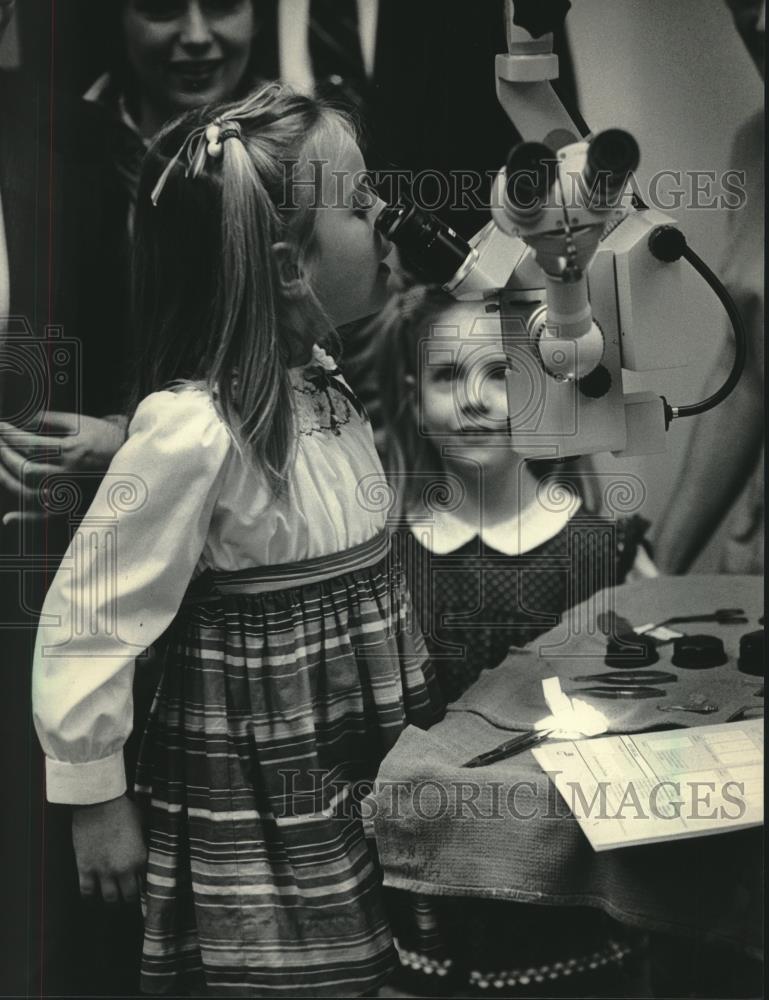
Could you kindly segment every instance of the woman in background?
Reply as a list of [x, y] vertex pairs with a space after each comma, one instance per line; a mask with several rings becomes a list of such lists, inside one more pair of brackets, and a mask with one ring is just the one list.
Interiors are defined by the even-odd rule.
[[255, 0], [125, 0], [107, 5], [107, 68], [83, 96], [108, 111], [119, 143], [115, 162], [135, 196], [139, 166], [148, 142], [168, 120], [196, 107], [241, 97], [258, 82], [254, 41], [259, 28]]
[[[54, 261], [54, 267], [71, 273], [61, 284], [70, 303], [92, 301], [86, 324], [64, 330], [82, 341], [81, 373], [68, 381], [78, 391], [66, 395], [56, 388], [45, 418], [47, 434], [27, 435], [0, 425], [0, 481], [20, 498], [34, 499], [30, 489], [40, 477], [54, 473], [92, 477], [104, 472], [124, 439], [123, 383], [139, 348], [133, 341], [128, 319], [131, 229], [140, 166], [150, 139], [167, 120], [202, 105], [240, 98], [257, 83], [255, 40], [259, 29], [255, 0], [112, 0], [104, 5], [66, 8], [69, 18], [54, 54], [64, 65], [60, 72], [65, 81], [81, 51], [61, 51], [61, 45], [74, 40], [79, 31], [107, 68], [85, 94], [86, 105], [63, 96], [57, 102], [66, 122], [56, 130], [65, 160], [85, 160], [101, 185], [100, 229], [88, 246], [76, 232], [77, 218], [57, 222], [57, 244], [73, 247]], [[99, 260], [103, 276], [89, 279], [81, 263], [84, 258]], [[54, 323], [71, 312], [65, 304], [52, 310]], [[49, 449], [45, 462], [39, 462], [40, 448]]]

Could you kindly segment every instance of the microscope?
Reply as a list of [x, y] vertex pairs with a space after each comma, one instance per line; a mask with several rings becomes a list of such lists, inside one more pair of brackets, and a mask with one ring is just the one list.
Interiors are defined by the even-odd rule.
[[[641, 154], [636, 140], [620, 127], [582, 136], [550, 84], [558, 77], [558, 58], [553, 51], [553, 31], [571, 6], [566, 0], [544, 5], [533, 0], [505, 0], [507, 52], [495, 56], [497, 96], [504, 110], [525, 140], [513, 148], [492, 184], [491, 221], [468, 242], [435, 217], [404, 201], [383, 209], [375, 224], [398, 248], [407, 265], [424, 280], [440, 285], [458, 299], [479, 300], [479, 312], [498, 310], [508, 369], [506, 374], [511, 448], [530, 458], [563, 459], [606, 451], [621, 457], [665, 452], [665, 436], [672, 420], [704, 412], [721, 402], [737, 384], [745, 361], [745, 333], [738, 311], [722, 284], [690, 247], [674, 218], [646, 206], [631, 185]], [[623, 371], [641, 372], [680, 367], [686, 362], [671, 330], [681, 302], [683, 260], [695, 268], [718, 296], [734, 327], [736, 349], [732, 372], [715, 394], [696, 404], [676, 406], [652, 392], [624, 392]]]

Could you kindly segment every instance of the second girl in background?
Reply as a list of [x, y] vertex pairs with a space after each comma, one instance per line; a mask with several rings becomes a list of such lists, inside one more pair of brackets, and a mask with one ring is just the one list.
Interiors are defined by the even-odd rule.
[[[619, 585], [632, 573], [657, 575], [642, 545], [646, 522], [639, 517], [612, 521], [591, 510], [584, 485], [588, 476], [573, 465], [528, 461], [510, 449], [508, 407], [499, 315], [487, 303], [457, 302], [441, 290], [416, 288], [394, 298], [375, 322], [372, 338], [380, 399], [379, 441], [396, 498], [396, 541], [421, 627], [444, 698], [454, 702], [484, 670], [499, 666], [511, 647], [526, 645], [555, 626], [564, 612], [598, 590]], [[516, 996], [515, 970], [544, 970], [543, 995], [593, 995], [601, 989], [623, 996], [621, 965], [628, 951], [627, 931], [597, 912], [484, 901], [435, 899], [391, 892], [391, 914], [411, 992], [432, 994], [438, 984], [462, 997], [474, 992]], [[533, 973], [529, 985], [517, 987], [518, 995], [538, 995]]]

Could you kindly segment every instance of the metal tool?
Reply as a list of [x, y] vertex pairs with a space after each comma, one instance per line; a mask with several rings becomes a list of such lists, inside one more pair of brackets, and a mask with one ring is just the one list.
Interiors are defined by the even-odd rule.
[[[731, 714], [725, 721], [726, 723], [740, 721], [750, 718], [757, 718], [763, 716], [763, 706], [753, 704], [755, 705], [744, 705]], [[759, 713], [754, 716], [749, 716], [750, 711], [751, 712]]]
[[634, 686], [652, 684], [663, 684], [678, 681], [677, 676], [671, 673], [657, 670], [638, 669], [582, 675], [572, 678], [577, 682], [593, 682], [624, 686]]
[[491, 750], [476, 756], [465, 763], [461, 767], [472, 768], [485, 766], [510, 757], [529, 749], [539, 744], [549, 737], [554, 732], [552, 728], [520, 734], [500, 744]]
[[659, 688], [643, 686], [609, 687], [597, 687], [580, 688], [569, 693], [573, 696], [584, 696], [609, 699], [646, 699], [656, 697], [663, 697], [667, 694], [663, 689]]
[[744, 624], [748, 622], [744, 609], [740, 608], [722, 608], [710, 613], [671, 617], [662, 622], [658, 623], [655, 627], [659, 627], [674, 624], [680, 624], [698, 622], [711, 622], [728, 625], [731, 624]]
[[705, 700], [692, 699], [688, 702], [677, 704], [672, 704], [662, 703], [657, 706], [658, 710], [668, 712], [680, 711], [706, 715], [718, 711], [719, 707], [716, 703]]

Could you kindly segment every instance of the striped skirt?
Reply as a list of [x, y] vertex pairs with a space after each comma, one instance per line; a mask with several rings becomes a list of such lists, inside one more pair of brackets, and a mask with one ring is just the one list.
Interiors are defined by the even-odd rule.
[[142, 990], [153, 994], [190, 992], [218, 996], [358, 996], [378, 988], [397, 964], [381, 896], [379, 871], [363, 832], [359, 806], [381, 762], [407, 722], [426, 727], [434, 721], [439, 704], [420, 635], [416, 635], [402, 575], [391, 565], [381, 538], [351, 551], [351, 559], [332, 558], [333, 577], [320, 561], [283, 568], [279, 582], [262, 573], [215, 574], [202, 596], [198, 584], [178, 615], [170, 634], [166, 665], [140, 753], [135, 792], [145, 809], [149, 854], [146, 887]]

